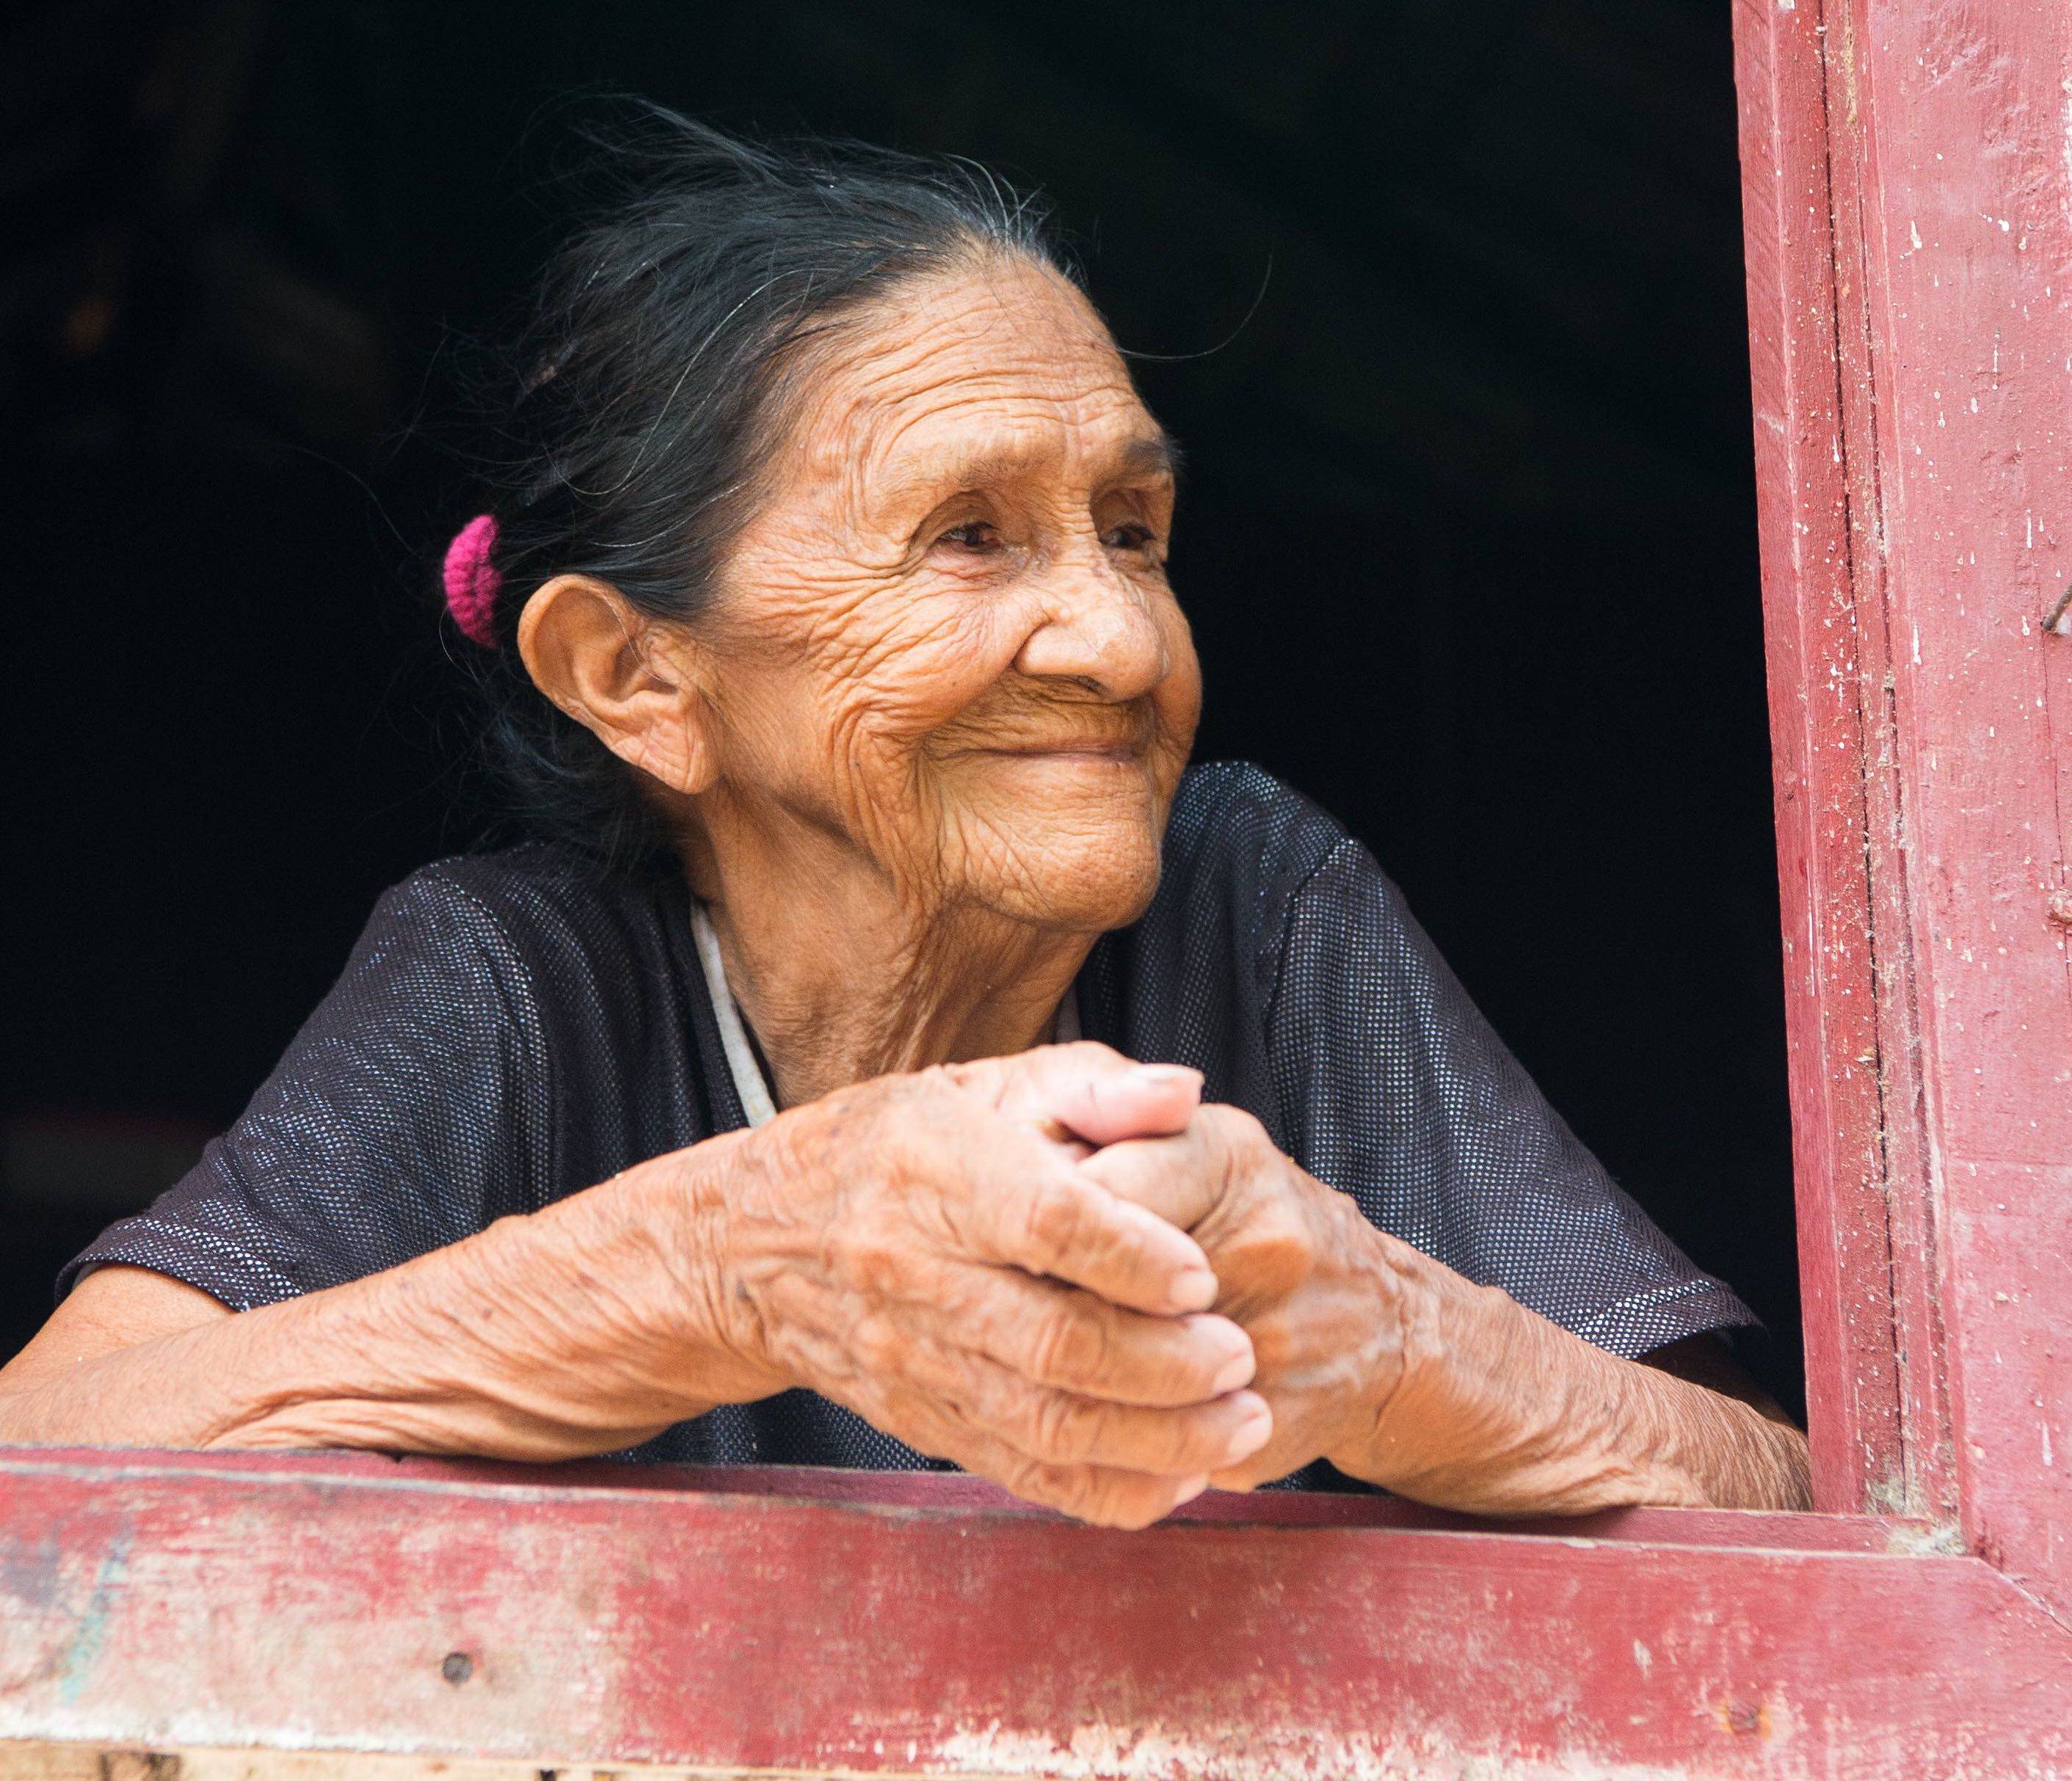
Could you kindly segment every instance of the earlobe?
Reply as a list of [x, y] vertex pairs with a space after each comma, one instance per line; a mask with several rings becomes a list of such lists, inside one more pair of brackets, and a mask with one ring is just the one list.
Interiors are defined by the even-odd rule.
[[611, 585], [591, 577], [567, 574], [545, 582], [529, 597], [520, 620], [516, 643], [526, 671], [542, 695], [596, 735], [614, 753], [676, 793], [692, 795], [707, 789], [714, 776], [706, 707], [664, 628], [635, 607]]

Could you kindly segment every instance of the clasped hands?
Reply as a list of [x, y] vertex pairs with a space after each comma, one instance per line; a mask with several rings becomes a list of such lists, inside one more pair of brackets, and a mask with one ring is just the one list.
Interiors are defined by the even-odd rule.
[[1155, 1521], [1210, 1485], [1248, 1489], [1322, 1455], [1367, 1450], [1433, 1314], [1429, 1266], [1276, 1150], [1256, 1118], [1235, 1108], [1201, 1104], [1199, 1076], [1174, 1066], [1137, 1065], [1101, 1045], [1082, 1043], [865, 1083], [787, 1114], [740, 1143], [730, 1159], [716, 1300], [732, 1352], [755, 1381], [743, 1397], [803, 1385], [849, 1406], [883, 1431], [1035, 1501], [1088, 1521], [1132, 1528]]

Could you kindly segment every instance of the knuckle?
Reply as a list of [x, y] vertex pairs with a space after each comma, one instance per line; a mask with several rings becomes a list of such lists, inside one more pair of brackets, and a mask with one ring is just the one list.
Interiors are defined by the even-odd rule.
[[993, 1480], [1018, 1496], [1053, 1508], [1063, 1508], [1055, 1500], [1048, 1468], [1040, 1462], [1012, 1451], [994, 1458], [985, 1470]]
[[1087, 1210], [1084, 1199], [1054, 1180], [1041, 1184], [1026, 1199], [1022, 1209], [1023, 1233], [1034, 1258], [1045, 1263], [1073, 1252], [1087, 1240]]
[[1094, 1473], [1087, 1467], [1033, 1462], [1026, 1468], [1018, 1492], [1082, 1521], [1094, 1520], [1100, 1492]]
[[993, 1270], [961, 1265], [944, 1265], [939, 1262], [928, 1268], [926, 1301], [929, 1307], [954, 1325], [985, 1335], [1005, 1328], [1010, 1329], [1020, 1311], [1009, 1283]]
[[1099, 1413], [1093, 1407], [1054, 1391], [1038, 1393], [1029, 1414], [1029, 1438], [1036, 1455], [1053, 1463], [1079, 1463], [1087, 1459], [1097, 1438]]
[[1034, 1377], [1049, 1385], [1074, 1385], [1091, 1382], [1103, 1376], [1108, 1356], [1108, 1334], [1104, 1320], [1067, 1299], [1043, 1312], [1037, 1323], [1030, 1358]]
[[1294, 1291], [1310, 1275], [1312, 1262], [1305, 1244], [1286, 1240], [1278, 1233], [1268, 1232], [1253, 1234], [1233, 1245], [1231, 1274], [1245, 1285], [1254, 1297], [1281, 1298]]
[[1204, 1122], [1210, 1134], [1234, 1155], [1249, 1158], [1272, 1146], [1261, 1122], [1248, 1110], [1225, 1103], [1214, 1103], [1203, 1106], [1197, 1116]]
[[890, 1319], [882, 1315], [869, 1315], [858, 1320], [852, 1329], [849, 1344], [853, 1355], [865, 1371], [873, 1375], [887, 1375], [895, 1371], [904, 1357], [906, 1342]]
[[1283, 1207], [1263, 1208], [1240, 1231], [1233, 1233], [1219, 1251], [1219, 1263], [1255, 1293], [1278, 1296], [1293, 1291], [1314, 1274], [1318, 1260], [1314, 1237], [1296, 1209]]

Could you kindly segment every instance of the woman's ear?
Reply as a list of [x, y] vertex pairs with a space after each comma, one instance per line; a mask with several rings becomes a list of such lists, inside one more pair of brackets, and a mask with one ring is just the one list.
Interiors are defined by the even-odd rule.
[[536, 687], [561, 709], [591, 730], [620, 758], [644, 771], [671, 790], [690, 796], [707, 790], [717, 773], [709, 709], [690, 674], [689, 648], [633, 606], [610, 583], [573, 573], [547, 581], [531, 595], [520, 617], [516, 642], [526, 670]]

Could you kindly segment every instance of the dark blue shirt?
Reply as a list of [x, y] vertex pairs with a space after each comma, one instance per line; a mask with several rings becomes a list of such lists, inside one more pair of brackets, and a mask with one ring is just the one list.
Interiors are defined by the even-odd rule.
[[[342, 976], [238, 1122], [149, 1210], [114, 1225], [65, 1270], [59, 1293], [96, 1263], [129, 1262], [172, 1275], [243, 1310], [370, 1274], [588, 1187], [637, 1162], [745, 1126], [695, 952], [680, 876], [606, 879], [568, 854], [535, 846], [431, 864], [384, 895]], [[1141, 921], [1097, 942], [1076, 986], [1083, 1032], [1139, 1060], [1181, 1062], [1204, 1072], [1207, 1098], [1246, 1107], [1313, 1176], [1352, 1196], [1369, 1221], [1604, 1348], [1631, 1358], [1692, 1334], [1754, 1321], [1735, 1295], [1688, 1262], [1581, 1146], [1478, 1013], [1367, 850], [1318, 809], [1255, 766], [1221, 764], [1190, 769], [1175, 800], [1157, 897]], [[635, 1452], [641, 1459], [915, 1468], [931, 1463], [838, 1406], [801, 1390], [680, 1423]], [[1290, 1481], [1325, 1483], [1321, 1465]]]

